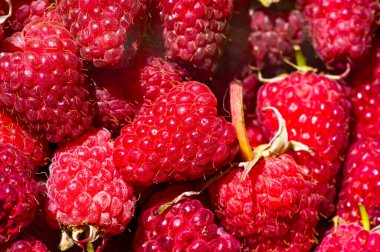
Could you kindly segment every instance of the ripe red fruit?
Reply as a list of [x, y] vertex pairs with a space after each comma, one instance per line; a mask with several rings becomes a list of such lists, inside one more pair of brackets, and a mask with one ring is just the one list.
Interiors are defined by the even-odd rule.
[[131, 76], [135, 73], [130, 74], [129, 72], [122, 70], [97, 69], [91, 69], [89, 73], [90, 76], [94, 85], [94, 90], [93, 90], [96, 103], [95, 106], [95, 113], [94, 124], [100, 128], [105, 128], [111, 132], [115, 136], [119, 134], [122, 127], [123, 127], [127, 124], [132, 122], [139, 107], [142, 99], [141, 89], [136, 76], [136, 80]]
[[33, 22], [26, 26], [22, 32], [16, 34], [8, 40], [9, 47], [13, 47], [13, 53], [0, 53], [0, 79], [2, 83], [0, 87], [0, 103], [8, 113], [15, 117], [38, 135], [46, 139], [50, 142], [58, 143], [79, 137], [91, 123], [93, 113], [88, 91], [84, 81], [84, 77], [82, 73], [82, 63], [77, 55], [78, 49], [69, 32], [59, 23], [41, 20]]
[[147, 59], [144, 67], [141, 70], [140, 81], [143, 91], [143, 96], [145, 105], [151, 105], [155, 103], [156, 99], [163, 95], [167, 93], [174, 87], [185, 81], [188, 75], [186, 71], [175, 63], [170, 62], [160, 57], [151, 57]]
[[327, 197], [323, 200], [322, 214], [327, 216], [332, 214], [334, 210], [335, 186], [335, 177], [338, 172], [347, 147], [349, 131], [349, 121], [350, 103], [343, 85], [322, 75], [310, 72], [294, 72], [282, 80], [265, 84], [261, 86], [257, 100], [257, 112], [259, 123], [261, 123], [264, 135], [269, 139], [274, 135], [278, 127], [278, 123], [274, 113], [270, 111], [262, 113], [263, 108], [270, 106], [277, 108], [285, 120], [289, 139], [300, 142], [313, 149], [311, 153], [303, 151], [293, 153], [298, 163], [309, 168], [312, 176], [316, 181], [315, 186], [318, 194], [322, 194]]
[[[112, 158], [113, 144], [110, 133], [105, 130], [102, 129], [98, 130], [90, 130], [79, 139], [64, 146], [53, 155], [52, 163], [50, 167], [50, 176], [47, 183], [48, 193], [47, 212], [50, 218], [57, 221], [62, 227], [69, 232], [73, 232], [90, 227], [95, 229], [97, 234], [104, 236], [117, 234], [122, 232], [133, 216], [136, 200], [131, 186], [123, 181], [120, 175], [113, 165]], [[73, 237], [75, 242], [79, 242]]]
[[99, 0], [82, 1], [74, 0], [58, 0], [57, 11], [64, 24], [74, 37], [80, 48], [80, 54], [83, 59], [87, 61], [91, 61], [97, 67], [113, 66], [118, 65], [123, 61], [127, 61], [134, 56], [137, 50], [139, 41], [143, 31], [143, 27], [145, 22], [146, 0], [111, 0], [107, 1]]
[[363, 138], [354, 143], [349, 150], [343, 172], [343, 180], [341, 189], [339, 195], [339, 199], [337, 205], [337, 215], [346, 221], [353, 222], [360, 222], [361, 218], [359, 208], [359, 204], [366, 207], [372, 227], [380, 225], [380, 199], [378, 193], [380, 190], [380, 170], [378, 165], [380, 161], [380, 139]]
[[380, 112], [378, 104], [380, 103], [380, 97], [377, 95], [380, 91], [380, 44], [378, 40], [369, 54], [371, 55], [365, 59], [362, 63], [352, 74], [352, 82], [353, 88], [351, 93], [351, 97], [353, 105], [353, 110], [355, 126], [355, 134], [356, 138], [375, 137], [379, 136], [380, 126]]
[[4, 252], [47, 252], [49, 251], [44, 244], [40, 241], [36, 240], [32, 241], [24, 240], [19, 240], [10, 245], [10, 247]]
[[165, 190], [155, 194], [145, 209], [141, 214], [139, 220], [138, 228], [134, 238], [134, 249], [136, 252], [151, 251], [197, 251], [201, 252], [222, 251], [234, 252], [240, 251], [240, 244], [233, 236], [227, 233], [216, 225], [212, 211], [204, 207], [200, 201], [196, 199], [185, 198], [160, 214], [155, 213], [163, 204], [171, 201], [183, 191], [183, 188], [176, 186], [170, 186]]
[[225, 40], [225, 34], [229, 20], [232, 14], [232, 0], [203, 0], [199, 1], [193, 0], [181, 0], [177, 1], [165, 0], [160, 0], [159, 5], [161, 12], [161, 17], [163, 21], [165, 45], [168, 57], [175, 60], [200, 73], [207, 75], [214, 72], [216, 68], [216, 61], [221, 53], [222, 46]]
[[[31, 21], [43, 16], [46, 10], [50, 4], [50, 0], [19, 0], [15, 1], [11, 1], [12, 5], [12, 14], [3, 25], [4, 28], [7, 32], [10, 36], [14, 32], [20, 31]], [[8, 5], [4, 0], [0, 4], [0, 13], [3, 14], [8, 13]]]
[[181, 181], [187, 179], [196, 179], [214, 173], [233, 159], [238, 150], [235, 129], [231, 123], [226, 122], [225, 117], [217, 117], [217, 102], [215, 97], [206, 85], [194, 81], [192, 82], [185, 82], [174, 88], [168, 93], [158, 98], [151, 107], [147, 107], [133, 123], [125, 126], [122, 130], [120, 135], [115, 141], [114, 162], [125, 180], [146, 185], [173, 180]]
[[22, 128], [10, 117], [6, 114], [0, 111], [0, 142], [3, 144], [10, 144], [14, 146], [24, 153], [30, 160], [34, 166], [42, 166], [47, 164], [48, 162], [49, 147], [46, 141], [37, 137], [30, 132]]
[[300, 45], [303, 41], [305, 37], [305, 32], [303, 28], [304, 24], [304, 19], [302, 15], [299, 11], [295, 10], [288, 12], [272, 12], [266, 9], [259, 8], [253, 11], [251, 15], [250, 33], [249, 40], [253, 57], [253, 65], [260, 69], [266, 68], [266, 69], [270, 68], [272, 70], [277, 67], [285, 65], [283, 58], [290, 57], [294, 55], [293, 45]]
[[305, 17], [308, 19], [310, 32], [314, 46], [318, 55], [327, 65], [341, 68], [345, 68], [347, 63], [353, 62], [365, 54], [370, 46], [374, 35], [374, 30], [376, 26], [377, 15], [379, 11], [379, 4], [378, 0], [353, 0], [331, 1], [309, 0], [303, 2]]
[[14, 238], [27, 226], [31, 223], [34, 217], [38, 203], [38, 198], [39, 188], [37, 182], [32, 179], [33, 173], [33, 167], [24, 154], [15, 147], [11, 145], [1, 143], [0, 146], [0, 244], [4, 243]]
[[224, 177], [211, 185], [209, 191], [214, 210], [222, 226], [233, 235], [246, 243], [246, 251], [307, 251], [313, 246], [314, 229], [318, 220], [318, 211], [320, 196], [314, 193], [312, 189], [312, 182], [309, 178], [307, 167], [299, 166], [290, 155], [283, 154], [276, 157], [270, 157], [263, 159], [256, 164], [245, 179], [242, 179], [243, 169], [239, 168], [234, 169]]
[[380, 251], [380, 234], [375, 231], [368, 231], [356, 223], [350, 223], [346, 224], [342, 224], [332, 228], [325, 236], [320, 244], [315, 251], [318, 252], [330, 252], [353, 251], [366, 251], [373, 252]]

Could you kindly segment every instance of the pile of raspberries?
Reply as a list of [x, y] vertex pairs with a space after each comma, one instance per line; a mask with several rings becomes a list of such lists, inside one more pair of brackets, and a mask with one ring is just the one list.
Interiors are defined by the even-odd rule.
[[0, 5], [0, 252], [133, 252], [284, 252], [341, 252], [380, 252], [380, 0], [1, 0]]

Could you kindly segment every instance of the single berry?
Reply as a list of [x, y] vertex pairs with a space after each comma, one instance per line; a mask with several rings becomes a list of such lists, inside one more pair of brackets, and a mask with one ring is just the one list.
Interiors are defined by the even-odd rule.
[[115, 136], [119, 135], [121, 128], [132, 122], [139, 107], [142, 99], [142, 93], [140, 85], [138, 82], [138, 77], [133, 78], [135, 74], [128, 70], [118, 70], [100, 69], [96, 68], [90, 70], [89, 74], [91, 77], [94, 87], [93, 91], [96, 103], [95, 106], [95, 113], [94, 124], [98, 127], [102, 128], [103, 127], [107, 129]]
[[199, 1], [193, 0], [181, 0], [177, 1], [161, 0], [159, 6], [164, 27], [164, 31], [165, 47], [169, 58], [173, 59], [203, 75], [207, 76], [216, 71], [216, 62], [221, 53], [223, 43], [225, 42], [225, 35], [229, 20], [232, 14], [232, 0], [203, 0]]
[[24, 155], [24, 154], [12, 145], [0, 143], [0, 148], [0, 244], [4, 243], [16, 237], [21, 231], [33, 221], [38, 203], [38, 199], [39, 187], [37, 182], [33, 180], [33, 167], [28, 159]]
[[349, 223], [347, 224], [342, 224], [332, 228], [328, 232], [325, 236], [322, 241], [316, 249], [315, 252], [325, 252], [358, 251], [364, 251], [373, 252], [380, 251], [380, 234], [375, 231], [368, 231], [356, 223]]
[[4, 252], [47, 252], [49, 251], [44, 244], [40, 241], [36, 240], [32, 241], [24, 240], [19, 240], [15, 242]]
[[354, 143], [349, 150], [343, 172], [343, 180], [337, 205], [337, 215], [346, 221], [353, 222], [360, 222], [361, 218], [359, 209], [359, 205], [365, 206], [372, 226], [380, 225], [380, 199], [378, 195], [380, 191], [380, 170], [378, 166], [380, 159], [380, 139], [363, 138]]
[[347, 63], [351, 63], [367, 53], [372, 42], [376, 25], [377, 16], [379, 11], [379, 4], [378, 0], [352, 0], [330, 1], [308, 0], [301, 3], [304, 7], [304, 14], [308, 21], [310, 33], [315, 50], [319, 56], [328, 66], [340, 68], [345, 68]]
[[353, 88], [350, 96], [353, 104], [353, 110], [355, 129], [354, 133], [356, 138], [375, 137], [379, 136], [380, 114], [379, 106], [380, 100], [377, 94], [380, 90], [380, 44], [378, 40], [371, 51], [370, 56], [361, 62], [362, 64], [354, 72], [353, 70], [351, 78]]
[[320, 196], [313, 192], [312, 183], [308, 174], [308, 168], [298, 165], [291, 155], [282, 154], [276, 157], [270, 157], [260, 160], [248, 174], [246, 178], [242, 178], [243, 169], [239, 168], [234, 169], [224, 177], [211, 185], [209, 191], [214, 210], [223, 228], [242, 241], [246, 246], [247, 251], [308, 251], [313, 246], [314, 230], [318, 220], [318, 211]]
[[32, 22], [26, 26], [22, 32], [16, 34], [7, 41], [13, 48], [13, 53], [0, 53], [0, 77], [2, 84], [0, 88], [0, 103], [10, 115], [14, 116], [24, 125], [28, 127], [38, 135], [46, 139], [50, 142], [59, 143], [79, 137], [91, 123], [93, 112], [88, 90], [84, 82], [84, 76], [81, 72], [83, 64], [77, 55], [78, 49], [69, 32], [59, 23], [41, 20]]
[[300, 45], [304, 40], [305, 36], [305, 32], [303, 28], [304, 24], [304, 19], [302, 14], [298, 10], [294, 10], [287, 12], [273, 12], [263, 8], [259, 8], [252, 11], [251, 18], [249, 41], [253, 57], [253, 65], [260, 69], [268, 68], [272, 69], [281, 66], [285, 64], [284, 58], [292, 57], [294, 54], [293, 46]]
[[233, 236], [227, 233], [216, 225], [212, 211], [204, 207], [200, 201], [196, 199], [185, 198], [179, 202], [170, 207], [161, 214], [155, 212], [165, 203], [172, 201], [181, 191], [177, 186], [171, 186], [165, 190], [157, 193], [153, 196], [148, 206], [141, 214], [139, 220], [138, 228], [134, 238], [134, 248], [135, 252], [156, 251], [197, 251], [201, 252], [222, 251], [231, 252], [236, 251], [240, 251], [240, 244]]
[[14, 146], [24, 153], [30, 160], [33, 165], [42, 166], [47, 164], [49, 160], [48, 156], [50, 152], [47, 142], [42, 139], [40, 139], [31, 132], [22, 128], [20, 125], [5, 113], [0, 112], [0, 142], [3, 144], [10, 144]]
[[96, 0], [83, 1], [75, 0], [58, 0], [57, 11], [64, 24], [72, 34], [79, 46], [81, 56], [84, 60], [92, 62], [96, 67], [100, 67], [120, 65], [123, 61], [127, 61], [135, 55], [138, 48], [139, 41], [144, 29], [146, 6], [147, 0], [108, 0], [110, 1]]
[[179, 181], [187, 179], [193, 180], [216, 172], [223, 166], [231, 162], [237, 152], [237, 142], [235, 129], [231, 123], [226, 122], [225, 117], [217, 117], [217, 102], [215, 97], [206, 85], [194, 81], [183, 83], [157, 99], [151, 107], [147, 107], [133, 123], [125, 126], [122, 130], [120, 135], [115, 141], [114, 162], [126, 181], [148, 185], [154, 183], [164, 182], [170, 180], [175, 180]]
[[[122, 232], [133, 216], [136, 198], [133, 194], [133, 187], [125, 183], [114, 166], [112, 159], [113, 144], [110, 133], [104, 129], [96, 130], [94, 129], [89, 131], [79, 139], [62, 146], [59, 150], [54, 153], [50, 170], [50, 176], [47, 183], [48, 192], [47, 211], [49, 218], [57, 221], [63, 229], [69, 236], [78, 232], [86, 232], [90, 229], [90, 242], [93, 242], [99, 236], [105, 237], [110, 235], [114, 235]], [[81, 241], [76, 236], [72, 235], [73, 240], [80, 245]], [[93, 238], [91, 234], [97, 234]]]

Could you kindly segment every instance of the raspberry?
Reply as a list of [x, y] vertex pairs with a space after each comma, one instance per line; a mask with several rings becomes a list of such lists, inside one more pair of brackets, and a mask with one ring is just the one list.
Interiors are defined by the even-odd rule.
[[39, 190], [37, 182], [32, 179], [33, 172], [33, 168], [28, 159], [18, 149], [11, 145], [1, 143], [0, 146], [0, 244], [4, 243], [14, 238], [27, 226], [31, 223], [34, 217], [38, 202], [38, 194]]
[[312, 182], [308, 176], [308, 168], [298, 165], [290, 155], [282, 154], [275, 158], [269, 157], [259, 161], [245, 179], [241, 179], [243, 172], [241, 168], [236, 168], [224, 177], [211, 185], [209, 191], [213, 207], [223, 227], [234, 236], [244, 241], [248, 241], [247, 248], [251, 251], [308, 251], [313, 245], [312, 240], [314, 235], [313, 230], [317, 223], [320, 197], [312, 191]]
[[0, 142], [3, 144], [10, 144], [14, 146], [23, 152], [30, 160], [34, 166], [41, 166], [46, 165], [48, 161], [49, 147], [46, 141], [39, 139], [30, 132], [22, 128], [10, 117], [7, 114], [0, 112]]
[[148, 58], [145, 66], [141, 71], [140, 82], [143, 89], [144, 97], [144, 103], [149, 104], [149, 105], [153, 104], [158, 97], [167, 93], [174, 87], [178, 85], [184, 81], [188, 75], [186, 71], [176, 64], [169, 62], [162, 58], [158, 57], [152, 57]]
[[[12, 15], [3, 26], [7, 30], [8, 34], [12, 34], [14, 32], [22, 31], [25, 25], [26, 25], [33, 20], [43, 16], [47, 7], [51, 4], [49, 0], [19, 0], [17, 1], [12, 1]], [[8, 11], [8, 4], [2, 1], [0, 5], [0, 12], [7, 13]]]
[[48, 252], [48, 250], [44, 244], [40, 241], [37, 240], [33, 241], [22, 240], [18, 240], [11, 245], [10, 248], [5, 251], [6, 252]]
[[132, 124], [127, 125], [122, 129], [121, 134], [115, 141], [114, 161], [126, 181], [148, 185], [154, 183], [164, 182], [172, 179], [179, 181], [187, 179], [193, 180], [216, 172], [224, 165], [228, 164], [234, 157], [237, 151], [236, 131], [232, 124], [227, 122], [224, 117], [217, 117], [216, 98], [206, 85], [194, 81], [192, 82], [185, 82], [174, 88], [168, 93], [158, 98], [154, 104], [146, 109]]
[[114, 166], [112, 160], [113, 145], [110, 133], [105, 130], [101, 129], [99, 130], [90, 130], [80, 138], [61, 147], [53, 156], [52, 163], [50, 167], [50, 176], [47, 183], [48, 193], [47, 211], [49, 218], [54, 219], [62, 226], [69, 231], [73, 231], [85, 227], [96, 227], [102, 235], [112, 235], [121, 233], [132, 218], [135, 206], [135, 199], [132, 186], [125, 183]]
[[340, 68], [344, 68], [348, 62], [353, 62], [365, 54], [372, 43], [372, 39], [376, 25], [376, 21], [379, 10], [379, 5], [377, 0], [351, 0], [331, 1], [309, 0], [301, 4], [304, 5], [304, 13], [309, 23], [309, 27], [314, 46], [318, 55], [327, 65]]
[[0, 103], [8, 113], [14, 116], [38, 135], [45, 138], [50, 142], [58, 143], [79, 137], [91, 123], [93, 111], [89, 99], [89, 94], [81, 72], [82, 64], [77, 55], [77, 48], [68, 31], [59, 23], [47, 21], [34, 21], [25, 27], [22, 33], [18, 33], [9, 41], [17, 52], [0, 54], [0, 77], [2, 84], [0, 88]]
[[257, 112], [259, 123], [261, 123], [264, 135], [269, 139], [274, 135], [278, 127], [277, 119], [271, 110], [264, 114], [260, 111], [265, 107], [271, 106], [277, 108], [285, 120], [288, 133], [289, 139], [301, 142], [314, 150], [311, 154], [304, 151], [294, 153], [297, 162], [310, 168], [311, 174], [316, 181], [316, 189], [318, 194], [325, 193], [332, 197], [324, 199], [327, 209], [321, 210], [324, 215], [331, 215], [333, 210], [334, 190], [335, 177], [338, 172], [345, 153], [348, 141], [350, 104], [346, 92], [345, 87], [334, 81], [324, 76], [309, 72], [307, 73], [295, 72], [280, 81], [265, 84], [260, 88], [257, 100]]
[[64, 24], [70, 31], [73, 35], [80, 48], [80, 54], [83, 59], [87, 61], [91, 61], [97, 67], [113, 66], [118, 65], [123, 61], [132, 58], [136, 52], [143, 28], [147, 0], [111, 0], [107, 1], [99, 0], [82, 1], [76, 0], [59, 0], [57, 10]]
[[293, 45], [299, 45], [303, 42], [305, 35], [303, 28], [304, 19], [302, 15], [299, 11], [295, 10], [288, 12], [280, 13], [282, 12], [272, 12], [266, 9], [259, 8], [253, 11], [251, 15], [250, 33], [249, 40], [252, 51], [253, 59], [253, 65], [260, 69], [267, 68], [272, 69], [279, 66], [283, 66], [284, 62], [283, 58], [290, 57], [294, 55]]
[[139, 84], [137, 80], [131, 80], [130, 74], [126, 71], [102, 69], [91, 69], [90, 73], [94, 86], [94, 96], [96, 101], [94, 122], [97, 127], [103, 127], [108, 129], [115, 136], [119, 134], [122, 127], [131, 122], [134, 118], [142, 98]]
[[352, 75], [352, 80], [353, 88], [351, 93], [351, 97], [353, 105], [353, 110], [355, 126], [355, 134], [356, 138], [375, 137], [379, 136], [380, 126], [380, 110], [377, 108], [380, 101], [378, 94], [380, 91], [380, 43], [377, 41], [368, 58], [367, 57]]
[[327, 251], [331, 252], [350, 251], [372, 251], [370, 252], [380, 251], [380, 234], [376, 232], [371, 232], [364, 229], [360, 226], [355, 223], [350, 223], [348, 224], [344, 224], [337, 227], [332, 228], [325, 236], [319, 246], [316, 248], [315, 252], [323, 252]]
[[380, 191], [380, 175], [378, 165], [380, 161], [380, 139], [374, 139], [367, 138], [363, 139], [360, 139], [351, 146], [347, 156], [346, 163], [343, 172], [343, 176], [344, 176], [337, 206], [337, 215], [346, 221], [360, 223], [361, 219], [359, 208], [359, 205], [364, 205], [368, 213], [372, 225], [375, 226], [380, 225], [380, 200], [377, 193]]
[[220, 54], [221, 48], [225, 40], [225, 34], [228, 22], [232, 14], [232, 0], [203, 0], [199, 1], [193, 0], [181, 0], [177, 1], [161, 0], [159, 5], [164, 26], [164, 33], [165, 45], [168, 57], [177, 61], [196, 71], [208, 76], [216, 70], [216, 61]]
[[216, 225], [214, 219], [214, 215], [211, 210], [205, 208], [199, 200], [186, 198], [177, 203], [169, 208], [161, 214], [157, 215], [156, 212], [163, 204], [171, 201], [181, 190], [175, 186], [171, 186], [165, 190], [155, 194], [151, 200], [148, 206], [140, 215], [138, 227], [134, 240], [134, 249], [136, 252], [145, 251], [201, 251], [209, 252], [214, 251], [226, 251], [231, 252], [236, 251], [240, 251], [240, 244], [235, 238]]

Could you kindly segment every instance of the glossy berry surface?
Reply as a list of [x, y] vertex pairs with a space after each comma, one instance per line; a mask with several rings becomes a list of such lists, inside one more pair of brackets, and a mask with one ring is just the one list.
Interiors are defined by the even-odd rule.
[[198, 82], [184, 82], [165, 95], [158, 98], [154, 104], [146, 109], [133, 123], [124, 127], [120, 135], [115, 141], [114, 162], [126, 181], [148, 185], [154, 183], [175, 180], [196, 179], [214, 173], [224, 165], [228, 164], [234, 157], [237, 151], [236, 131], [233, 125], [227, 122], [224, 117], [217, 117], [217, 100], [209, 88], [205, 85]]

